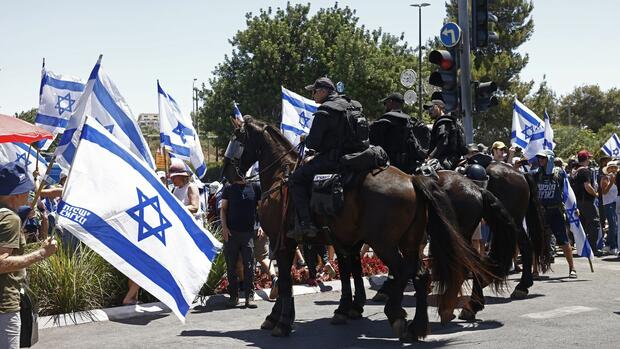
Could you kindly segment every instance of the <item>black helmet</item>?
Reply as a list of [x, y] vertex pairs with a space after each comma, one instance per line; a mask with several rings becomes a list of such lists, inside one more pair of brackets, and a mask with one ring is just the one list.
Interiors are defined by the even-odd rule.
[[488, 177], [485, 169], [483, 166], [476, 164], [472, 164], [467, 167], [465, 171], [465, 176], [470, 179], [474, 181], [487, 181]]

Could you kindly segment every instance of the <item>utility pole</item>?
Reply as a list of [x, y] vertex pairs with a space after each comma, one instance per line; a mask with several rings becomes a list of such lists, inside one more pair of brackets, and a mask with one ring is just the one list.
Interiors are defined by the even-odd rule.
[[419, 11], [419, 58], [418, 81], [418, 103], [419, 105], [418, 120], [422, 120], [423, 106], [424, 101], [423, 97], [422, 84], [422, 59], [421, 28], [422, 30], [421, 21], [422, 7], [426, 7], [431, 5], [428, 3], [422, 3], [416, 4], [409, 5], [413, 7], [418, 7]]
[[469, 12], [468, 10], [469, 0], [458, 0], [458, 23], [462, 31], [462, 42], [460, 58], [460, 71], [461, 99], [466, 143], [468, 144], [473, 143], [473, 127], [471, 86], [470, 45]]

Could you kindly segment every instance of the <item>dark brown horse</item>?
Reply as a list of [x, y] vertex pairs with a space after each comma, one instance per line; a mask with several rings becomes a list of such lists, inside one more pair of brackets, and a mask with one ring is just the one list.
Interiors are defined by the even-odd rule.
[[[405, 312], [401, 305], [404, 289], [408, 279], [418, 269], [419, 261], [418, 251], [428, 231], [431, 239], [430, 250], [433, 256], [433, 272], [437, 282], [439, 312], [444, 322], [450, 320], [457, 301], [457, 297], [467, 269], [487, 279], [491, 278], [491, 272], [485, 269], [473, 250], [453, 227], [454, 213], [446, 194], [431, 179], [409, 176], [392, 167], [367, 174], [359, 184], [345, 191], [345, 204], [340, 214], [335, 217], [316, 217], [321, 224], [329, 227], [331, 240], [338, 246], [350, 249], [364, 240], [389, 268], [394, 278], [393, 286], [388, 290], [389, 298], [384, 310], [398, 338], [406, 338], [408, 333], [417, 338], [427, 336], [428, 314], [416, 314], [413, 323], [406, 329]], [[286, 229], [290, 229], [288, 212], [293, 212], [288, 204], [286, 182], [287, 174], [291, 172], [299, 159], [295, 149], [277, 129], [247, 116], [241, 125], [235, 129], [232, 144], [239, 146], [236, 151], [227, 152], [223, 170], [224, 176], [230, 181], [238, 179], [255, 161], [259, 162], [261, 188], [265, 196], [259, 206], [259, 217], [262, 227], [276, 248], [275, 253], [280, 275], [278, 280], [279, 296], [261, 328], [271, 329], [274, 336], [287, 336], [291, 331], [295, 315], [290, 270], [297, 241], [286, 238]]]

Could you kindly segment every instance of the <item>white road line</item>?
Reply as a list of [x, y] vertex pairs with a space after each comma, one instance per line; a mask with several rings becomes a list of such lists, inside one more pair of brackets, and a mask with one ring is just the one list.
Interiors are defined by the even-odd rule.
[[591, 311], [598, 310], [598, 308], [587, 307], [583, 306], [569, 306], [567, 307], [563, 307], [543, 312], [531, 313], [525, 314], [521, 316], [536, 319], [543, 319], [556, 318], [566, 316], [573, 314], [587, 312]]

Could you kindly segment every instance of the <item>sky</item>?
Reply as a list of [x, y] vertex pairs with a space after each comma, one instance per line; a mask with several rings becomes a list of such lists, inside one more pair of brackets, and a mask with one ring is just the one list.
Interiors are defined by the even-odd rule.
[[[56, 73], [86, 78], [100, 54], [104, 55], [102, 65], [130, 106], [134, 114], [157, 111], [156, 79], [160, 80], [162, 87], [178, 101], [184, 111], [191, 112], [192, 84], [208, 83], [214, 68], [233, 50], [228, 40], [238, 31], [246, 28], [245, 14], [262, 8], [286, 6], [286, 1], [244, 0], [222, 1], [197, 1], [121, 0], [91, 1], [66, 0], [44, 1], [21, 0], [0, 2], [0, 114], [11, 114], [37, 107], [42, 57], [46, 57], [46, 68]], [[615, 33], [620, 10], [615, 0], [592, 0], [585, 9], [581, 0], [534, 0], [534, 33], [529, 41], [520, 47], [520, 52], [529, 54], [530, 62], [521, 73], [521, 77], [539, 83], [545, 77], [551, 87], [560, 95], [568, 93], [577, 85], [598, 84], [605, 90], [620, 86], [620, 42]], [[408, 5], [416, 0], [362, 1], [340, 1], [340, 5], [355, 8], [362, 24], [371, 29], [382, 27], [384, 31], [394, 34], [405, 33], [405, 39], [414, 46], [418, 44], [418, 11]], [[432, 4], [422, 12], [422, 41], [438, 35], [445, 16], [444, 0], [424, 0]], [[316, 0], [311, 2], [313, 12], [322, 7], [333, 6], [334, 1]], [[290, 1], [294, 4], [309, 1]]]

